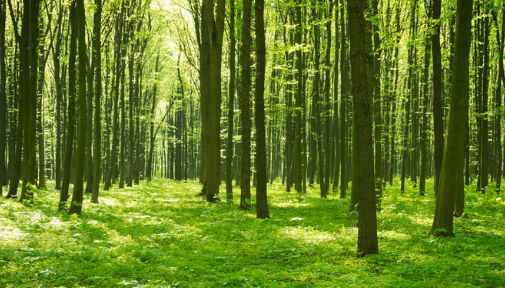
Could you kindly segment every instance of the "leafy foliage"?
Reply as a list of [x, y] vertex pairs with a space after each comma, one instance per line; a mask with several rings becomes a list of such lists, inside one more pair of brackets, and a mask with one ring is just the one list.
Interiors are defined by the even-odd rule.
[[269, 196], [271, 220], [255, 219], [255, 211], [242, 211], [237, 208], [239, 199], [231, 206], [223, 202], [208, 204], [195, 195], [201, 190], [198, 183], [154, 180], [134, 188], [115, 189], [101, 192], [101, 205], [85, 204], [82, 218], [55, 211], [59, 194], [54, 189], [40, 190], [32, 206], [27, 207], [13, 200], [0, 198], [0, 287], [110, 287], [114, 286], [151, 287], [425, 287], [449, 286], [454, 287], [500, 287], [505, 285], [504, 210], [505, 201], [500, 196], [475, 194], [475, 187], [468, 187], [467, 208], [468, 219], [456, 219], [455, 238], [435, 238], [428, 236], [435, 203], [432, 190], [426, 197], [421, 197], [409, 186], [403, 195], [396, 186], [385, 189], [382, 211], [378, 216], [380, 254], [361, 258], [356, 258], [357, 219], [347, 220], [348, 199], [343, 200], [332, 194], [326, 199], [319, 197], [318, 187], [311, 187], [301, 199], [297, 193], [286, 193], [279, 182], [269, 187]]

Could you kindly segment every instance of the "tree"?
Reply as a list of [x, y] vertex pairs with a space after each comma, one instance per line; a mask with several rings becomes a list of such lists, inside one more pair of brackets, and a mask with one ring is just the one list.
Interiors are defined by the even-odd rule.
[[442, 166], [442, 157], [444, 149], [444, 135], [442, 101], [442, 67], [441, 58], [440, 35], [440, 26], [439, 21], [441, 13], [441, 0], [433, 0], [433, 19], [435, 23], [435, 30], [432, 36], [433, 77], [433, 86], [432, 90], [433, 108], [434, 136], [434, 168], [435, 172], [434, 179], [434, 185], [435, 195], [437, 195], [439, 189], [438, 188], [440, 181], [440, 173]]
[[372, 60], [370, 54], [371, 48], [371, 36], [367, 30], [368, 26], [367, 21], [364, 16], [364, 12], [366, 8], [364, 1], [358, 0], [348, 0], [347, 10], [349, 19], [349, 24], [351, 71], [353, 90], [353, 108], [354, 122], [355, 126], [353, 130], [353, 193], [358, 193], [359, 216], [358, 229], [358, 256], [364, 256], [378, 253], [377, 230], [375, 198], [375, 189], [374, 166], [369, 164], [374, 162], [373, 140], [372, 136], [373, 130], [372, 124], [373, 116], [373, 96], [372, 91], [369, 87], [368, 62]]
[[7, 111], [6, 84], [6, 61], [5, 52], [6, 50], [5, 41], [6, 4], [7, 0], [0, 3], [0, 139], [3, 139], [0, 142], [0, 196], [2, 196], [2, 191], [6, 176], [6, 159], [5, 155], [6, 149], [6, 143], [7, 117], [6, 119]]
[[246, 210], [250, 210], [250, 201], [251, 197], [250, 192], [250, 176], [251, 172], [250, 165], [251, 128], [250, 97], [251, 76], [250, 73], [251, 59], [250, 55], [251, 37], [250, 27], [251, 25], [251, 6], [252, 0], [244, 0], [243, 5], [242, 43], [242, 93], [240, 101], [241, 117], [241, 130], [242, 134], [241, 145], [241, 193], [240, 208]]
[[85, 155], [87, 132], [87, 104], [86, 83], [87, 61], [87, 57], [85, 37], [85, 15], [84, 0], [76, 0], [77, 31], [79, 60], [79, 124], [75, 166], [75, 175], [74, 186], [71, 205], [69, 209], [69, 213], [70, 215], [74, 214], [81, 215], [83, 200], [83, 185], [84, 177]]
[[[215, 201], [219, 192], [220, 176], [220, 115], [221, 93], [221, 68], [225, 10], [225, 0], [218, 0], [216, 6], [211, 0], [204, 0], [202, 7], [202, 19], [201, 28], [202, 48], [200, 52], [200, 62], [201, 76], [200, 80], [201, 98], [203, 140], [205, 144], [204, 150], [205, 166], [204, 188], [207, 201]], [[216, 16], [214, 12], [215, 7]]]
[[95, 107], [94, 113], [94, 147], [93, 153], [95, 156], [93, 165], [94, 169], [93, 184], [91, 202], [94, 203], [98, 203], [98, 197], [100, 184], [101, 174], [101, 108], [102, 77], [101, 70], [102, 69], [101, 62], [101, 32], [102, 0], [95, 0], [94, 23], [93, 52], [93, 56], [96, 62], [95, 73]]
[[226, 159], [226, 197], [227, 201], [231, 202], [233, 198], [233, 189], [232, 185], [233, 175], [232, 171], [233, 153], [233, 144], [234, 110], [235, 88], [235, 49], [236, 45], [235, 34], [235, 0], [230, 0], [230, 20], [229, 24], [230, 42], [230, 61], [229, 65], [230, 73], [229, 88], [228, 119], [228, 125]]
[[473, 4], [473, 0], [458, 0], [457, 2], [454, 59], [452, 70], [453, 71], [450, 94], [450, 106], [447, 124], [447, 138], [443, 156], [441, 172], [434, 219], [430, 234], [437, 236], [449, 236], [454, 237], [453, 228], [453, 211], [457, 188], [459, 167], [463, 164], [465, 144], [466, 124], [468, 119], [469, 95], [469, 55], [471, 40], [471, 28]]
[[62, 186], [60, 191], [59, 210], [65, 209], [67, 201], [69, 197], [70, 173], [73, 148], [75, 124], [75, 114], [76, 78], [75, 67], [77, 48], [77, 26], [75, 2], [74, 0], [69, 7], [70, 13], [69, 18], [71, 34], [70, 33], [69, 62], [69, 83], [67, 113], [67, 129], [63, 169], [63, 175]]
[[256, 48], [256, 54], [257, 58], [256, 63], [256, 78], [255, 101], [256, 139], [256, 157], [257, 189], [256, 193], [257, 205], [257, 218], [269, 218], [269, 215], [267, 199], [267, 174], [265, 128], [264, 86], [265, 78], [265, 53], [266, 55], [265, 40], [264, 13], [264, 0], [256, 0], [255, 9]]

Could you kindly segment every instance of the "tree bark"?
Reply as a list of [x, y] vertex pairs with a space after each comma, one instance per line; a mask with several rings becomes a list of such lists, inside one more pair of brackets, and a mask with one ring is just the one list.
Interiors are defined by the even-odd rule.
[[441, 13], [441, 0], [433, 0], [433, 19], [435, 23], [435, 32], [432, 36], [433, 77], [433, 89], [432, 91], [433, 107], [434, 137], [434, 168], [435, 172], [434, 177], [434, 183], [435, 197], [437, 197], [440, 178], [440, 173], [442, 166], [442, 159], [444, 148], [444, 129], [443, 125], [442, 80], [441, 47], [440, 46], [440, 24], [438, 23]]
[[256, 42], [256, 78], [255, 101], [256, 138], [256, 159], [257, 181], [256, 190], [257, 218], [270, 218], [268, 209], [267, 194], [267, 175], [265, 127], [265, 117], [264, 90], [266, 58], [264, 15], [264, 0], [256, 0], [255, 7], [255, 20]]
[[[201, 71], [202, 115], [203, 132], [205, 165], [205, 172], [206, 176], [204, 182], [205, 192], [207, 201], [212, 202], [218, 199], [220, 180], [220, 112], [221, 96], [221, 75], [222, 47], [224, 27], [225, 7], [225, 0], [218, 0], [216, 6], [211, 0], [204, 0], [202, 8], [202, 48], [200, 58], [201, 63], [200, 67]], [[216, 11], [214, 14], [214, 7]]]
[[453, 229], [453, 211], [458, 181], [459, 166], [463, 164], [462, 160], [464, 155], [466, 127], [468, 119], [469, 85], [469, 55], [471, 40], [471, 28], [473, 0], [457, 0], [455, 45], [454, 60], [452, 69], [453, 73], [452, 77], [450, 97], [450, 107], [447, 124], [447, 136], [446, 145], [444, 150], [439, 190], [437, 198], [434, 221], [431, 229], [430, 234], [437, 236], [454, 236]]
[[87, 98], [86, 87], [87, 57], [85, 37], [86, 36], [84, 0], [76, 0], [76, 11], [78, 32], [77, 35], [78, 39], [79, 67], [79, 121], [78, 138], [76, 154], [76, 162], [74, 186], [71, 205], [68, 213], [71, 215], [74, 214], [81, 215], [83, 202], [83, 187], [84, 173], [87, 132]]
[[359, 197], [358, 246], [358, 256], [364, 256], [378, 253], [377, 228], [375, 197], [374, 168], [370, 163], [374, 161], [373, 140], [372, 136], [373, 130], [373, 96], [371, 92], [367, 64], [372, 58], [369, 52], [372, 49], [370, 35], [367, 31], [367, 21], [364, 16], [364, 12], [366, 8], [364, 1], [358, 0], [349, 0], [347, 7], [349, 22], [349, 26], [351, 53], [351, 70], [353, 89], [353, 113], [354, 119], [353, 140], [353, 192], [359, 192]]

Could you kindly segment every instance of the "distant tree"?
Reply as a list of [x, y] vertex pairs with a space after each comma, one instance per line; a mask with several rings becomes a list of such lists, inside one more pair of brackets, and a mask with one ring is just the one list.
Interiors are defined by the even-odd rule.
[[458, 183], [458, 174], [460, 165], [463, 165], [465, 145], [466, 125], [468, 119], [469, 95], [469, 55], [471, 40], [472, 16], [473, 4], [473, 0], [458, 0], [457, 3], [454, 60], [452, 70], [453, 73], [452, 78], [450, 94], [450, 108], [447, 123], [447, 132], [446, 145], [444, 150], [440, 180], [434, 219], [430, 234], [437, 236], [450, 236], [454, 237], [453, 226], [453, 211]]
[[229, 86], [228, 121], [228, 131], [227, 135], [226, 156], [226, 197], [227, 201], [231, 202], [233, 198], [233, 188], [232, 184], [233, 176], [232, 166], [233, 158], [233, 140], [234, 118], [235, 85], [235, 56], [236, 52], [235, 25], [235, 0], [230, 0], [230, 20], [229, 24], [230, 44], [230, 61], [229, 65], [230, 75]]

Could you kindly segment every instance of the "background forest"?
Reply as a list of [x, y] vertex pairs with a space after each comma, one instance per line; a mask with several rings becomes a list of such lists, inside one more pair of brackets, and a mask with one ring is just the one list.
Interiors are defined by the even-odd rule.
[[[505, 9], [504, 0], [420, 0], [372, 1], [349, 0], [241, 1], [229, 0], [5, 0], [0, 7], [0, 195], [20, 200], [23, 206], [10, 200], [1, 200], [1, 215], [12, 220], [19, 209], [33, 209], [69, 223], [68, 232], [87, 223], [79, 217], [89, 208], [91, 220], [97, 221], [99, 206], [87, 204], [113, 205], [128, 192], [135, 201], [154, 203], [163, 198], [153, 187], [178, 196], [185, 210], [202, 205], [196, 194], [205, 198], [206, 203], [219, 202], [209, 210], [231, 217], [243, 217], [251, 208], [259, 218], [270, 218], [269, 208], [280, 209], [284, 203], [304, 202], [317, 206], [294, 221], [317, 217], [342, 224], [342, 238], [357, 220], [358, 257], [378, 253], [382, 229], [388, 229], [388, 213], [417, 213], [425, 232], [437, 236], [455, 236], [454, 217], [479, 217], [479, 210], [465, 211], [465, 204], [486, 206], [481, 213], [496, 220], [490, 231], [503, 231], [503, 200], [498, 196], [505, 173], [503, 124]], [[337, 201], [342, 220], [317, 215], [317, 211]], [[489, 279], [498, 279], [505, 271], [502, 264]], [[418, 227], [394, 221], [416, 235]], [[503, 244], [497, 244], [485, 254], [504, 249]], [[467, 234], [477, 228], [458, 224]], [[4, 231], [16, 230], [7, 219]], [[338, 228], [322, 225], [324, 234]], [[176, 273], [176, 269], [164, 267], [162, 273]], [[334, 202], [317, 202], [316, 195]], [[479, 234], [478, 241], [494, 241]], [[5, 255], [2, 261], [20, 261]], [[397, 211], [395, 201], [407, 208]], [[280, 217], [292, 214], [275, 210]], [[8, 246], [9, 254], [20, 247]], [[425, 221], [432, 221], [431, 232]], [[232, 211], [238, 203], [240, 212]], [[493, 236], [503, 240], [503, 233]], [[68, 211], [69, 217], [57, 211]], [[1, 241], [10, 244], [7, 236]]]

